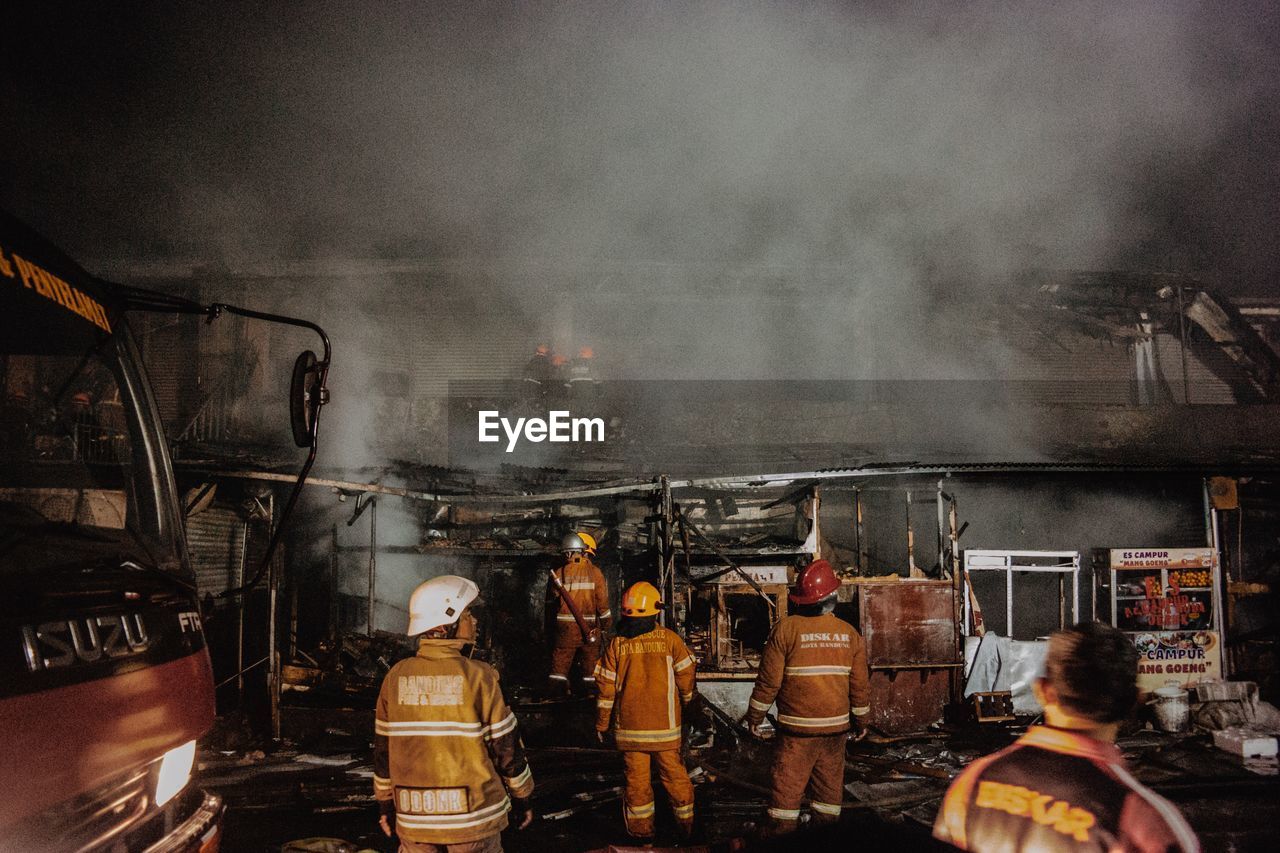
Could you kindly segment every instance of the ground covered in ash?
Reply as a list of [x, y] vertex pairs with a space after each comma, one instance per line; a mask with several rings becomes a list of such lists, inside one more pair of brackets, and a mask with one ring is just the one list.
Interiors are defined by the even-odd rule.
[[[844, 819], [836, 827], [799, 834], [783, 844], [762, 845], [754, 839], [766, 805], [772, 746], [748, 737], [728, 716], [699, 699], [687, 719], [685, 758], [697, 790], [697, 826], [692, 845], [714, 849], [817, 849], [846, 844], [868, 849], [929, 849], [929, 829], [949, 780], [970, 760], [1009, 743], [1022, 729], [998, 727], [936, 730], [898, 739], [873, 737], [849, 749]], [[397, 845], [381, 833], [371, 791], [371, 712], [317, 708], [288, 708], [282, 719], [282, 742], [256, 749], [226, 725], [209, 743], [237, 749], [205, 749], [201, 756], [201, 784], [222, 794], [228, 804], [224, 848], [229, 851], [327, 850], [331, 853], [353, 853], [358, 850], [394, 851]], [[618, 753], [595, 742], [592, 703], [584, 699], [549, 702], [513, 696], [535, 778], [535, 822], [528, 830], [504, 832], [503, 847], [511, 851], [582, 851], [628, 844], [621, 813], [622, 764]], [[1207, 736], [1177, 736], [1138, 730], [1119, 741], [1134, 774], [1180, 806], [1207, 850], [1272, 851], [1280, 847], [1280, 778], [1275, 761], [1249, 763], [1213, 749]], [[659, 845], [675, 846], [669, 815], [657, 780]], [[303, 839], [334, 839], [329, 845], [292, 846]]]

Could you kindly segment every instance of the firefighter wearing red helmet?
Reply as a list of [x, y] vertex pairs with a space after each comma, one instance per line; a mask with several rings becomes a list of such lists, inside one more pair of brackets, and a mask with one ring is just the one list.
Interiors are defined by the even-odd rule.
[[869, 713], [869, 674], [863, 640], [853, 626], [833, 614], [839, 582], [831, 565], [826, 560], [815, 560], [800, 572], [789, 598], [793, 613], [776, 624], [766, 645], [744, 721], [756, 735], [768, 709], [776, 702], [778, 727], [768, 816], [771, 835], [793, 830], [799, 819], [802, 798], [808, 788], [814, 822], [830, 822], [839, 819], [843, 797], [844, 753], [851, 726], [860, 737], [863, 730], [859, 719]]

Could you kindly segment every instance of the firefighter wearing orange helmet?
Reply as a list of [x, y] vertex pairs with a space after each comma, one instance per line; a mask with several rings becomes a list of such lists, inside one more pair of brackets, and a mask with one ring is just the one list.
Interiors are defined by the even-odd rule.
[[548, 611], [554, 611], [554, 641], [549, 686], [553, 692], [564, 694], [570, 693], [569, 675], [576, 659], [580, 663], [583, 686], [591, 693], [596, 688], [594, 670], [599, 657], [603, 632], [608, 629], [612, 616], [609, 604], [609, 592], [604, 575], [591, 559], [596, 549], [596, 540], [587, 533], [567, 533], [561, 545], [566, 560], [563, 566], [552, 572], [548, 589]]
[[864, 732], [859, 718], [869, 713], [869, 673], [863, 640], [853, 626], [833, 614], [839, 582], [829, 562], [817, 559], [801, 570], [789, 598], [794, 613], [777, 622], [765, 647], [744, 721], [756, 736], [769, 709], [776, 701], [778, 732], [772, 775], [769, 812], [769, 832], [776, 834], [796, 828], [803, 796], [808, 788], [815, 823], [838, 820], [843, 798], [844, 755], [851, 724], [859, 737]]
[[678, 829], [687, 837], [692, 831], [694, 812], [693, 785], [680, 757], [682, 708], [694, 695], [695, 661], [679, 635], [656, 624], [660, 599], [657, 588], [643, 581], [630, 587], [624, 596], [618, 634], [610, 642], [595, 670], [598, 688], [596, 729], [601, 742], [611, 729], [616, 747], [623, 753], [625, 772], [624, 820], [628, 833], [643, 840], [653, 837], [655, 806], [651, 774], [654, 764], [672, 806]]

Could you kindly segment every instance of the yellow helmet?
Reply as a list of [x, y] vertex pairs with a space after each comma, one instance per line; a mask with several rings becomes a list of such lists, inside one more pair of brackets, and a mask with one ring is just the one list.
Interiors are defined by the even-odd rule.
[[639, 617], [656, 615], [661, 604], [659, 591], [653, 585], [647, 582], [640, 582], [631, 586], [625, 593], [622, 599], [622, 612], [624, 616]]
[[586, 546], [585, 551], [588, 555], [594, 554], [597, 548], [597, 542], [595, 538], [586, 532], [579, 531], [577, 535]]

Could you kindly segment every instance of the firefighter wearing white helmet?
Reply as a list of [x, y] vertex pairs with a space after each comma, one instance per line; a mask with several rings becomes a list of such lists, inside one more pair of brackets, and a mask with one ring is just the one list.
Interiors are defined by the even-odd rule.
[[397, 834], [404, 852], [434, 851], [449, 845], [465, 845], [477, 851], [501, 851], [500, 833], [508, 824], [507, 813], [514, 807], [522, 830], [533, 820], [529, 802], [534, 785], [514, 716], [504, 701], [495, 668], [463, 656], [462, 649], [476, 639], [475, 620], [470, 608], [478, 599], [479, 588], [470, 579], [448, 575], [422, 582], [410, 596], [407, 634], [418, 637], [417, 655], [395, 664], [384, 679], [376, 706], [374, 748], [374, 792], [382, 813], [381, 826], [388, 835]]
[[567, 694], [570, 689], [569, 675], [576, 659], [580, 663], [582, 684], [588, 693], [594, 693], [595, 685], [594, 670], [600, 654], [602, 633], [609, 627], [612, 615], [609, 606], [609, 591], [603, 574], [590, 558], [596, 547], [596, 540], [587, 533], [570, 532], [562, 538], [561, 549], [565, 556], [565, 564], [552, 572], [548, 587], [547, 610], [554, 613], [552, 665], [548, 684], [553, 693]]

